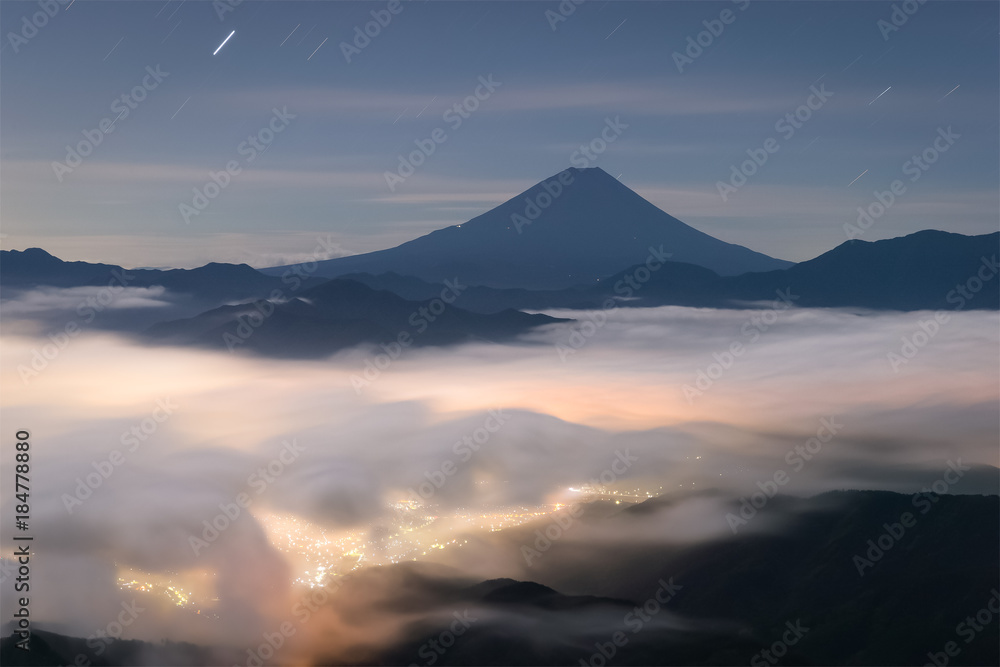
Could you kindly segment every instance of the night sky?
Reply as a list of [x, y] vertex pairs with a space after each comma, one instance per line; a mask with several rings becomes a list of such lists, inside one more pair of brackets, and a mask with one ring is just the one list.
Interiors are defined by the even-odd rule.
[[[575, 150], [599, 137], [609, 120], [624, 128], [601, 154], [586, 158], [676, 217], [714, 236], [790, 261], [806, 260], [846, 241], [844, 227], [898, 178], [907, 189], [862, 238], [873, 241], [932, 227], [971, 235], [995, 231], [998, 217], [998, 5], [990, 2], [906, 4], [913, 14], [892, 25], [893, 4], [874, 2], [584, 2], [558, 22], [559, 2], [401, 2], [391, 14], [389, 2], [150, 2], [52, 1], [55, 14], [36, 30], [24, 24], [42, 10], [37, 2], [5, 2], [0, 6], [3, 43], [0, 68], [3, 248], [41, 246], [65, 259], [114, 262], [130, 266], [195, 266], [213, 260], [273, 265], [311, 254], [320, 238], [333, 238], [340, 254], [387, 248], [441, 227], [462, 223], [581, 159]], [[771, 137], [780, 148], [724, 202], [716, 185]], [[412, 174], [390, 190], [384, 174], [435, 132], [446, 137]], [[955, 138], [916, 181], [905, 173], [905, 164], [950, 127]], [[182, 210], [229, 162], [239, 169], [203, 210], [185, 220]], [[811, 86], [832, 93], [792, 132], [775, 124], [811, 99]], [[71, 171], [52, 165], [67, 162], [67, 148], [87, 141], [85, 133], [102, 139]], [[675, 56], [707, 28], [721, 32], [679, 69]], [[344, 53], [374, 13], [386, 22], [363, 48]], [[243, 142], [270, 126], [281, 128], [262, 152]], [[448, 110], [478, 89], [481, 97], [465, 119]], [[121, 98], [138, 91], [127, 114]], [[487, 93], [479, 78], [500, 83]]]

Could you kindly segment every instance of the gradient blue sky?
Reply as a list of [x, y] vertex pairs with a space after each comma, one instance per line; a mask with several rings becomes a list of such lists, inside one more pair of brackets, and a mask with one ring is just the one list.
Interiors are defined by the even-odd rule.
[[[732, 2], [585, 2], [553, 32], [545, 15], [559, 2], [411, 2], [348, 64], [338, 46], [387, 2], [298, 2], [245, 0], [220, 19], [211, 1], [74, 1], [15, 51], [8, 35], [39, 9], [36, 2], [0, 2], [0, 212], [5, 250], [39, 245], [64, 258], [137, 265], [192, 266], [215, 260], [265, 266], [306, 257], [327, 237], [352, 254], [387, 247], [444, 226], [461, 223], [564, 168], [576, 147], [598, 136], [607, 118], [619, 116], [629, 127], [594, 163], [679, 219], [719, 238], [798, 262], [844, 242], [843, 225], [902, 173], [903, 162], [932, 144], [938, 128], [952, 126], [958, 141], [861, 237], [872, 241], [931, 227], [970, 234], [998, 229], [998, 5], [994, 2], [928, 2], [885, 40], [877, 22], [891, 17], [893, 2], [752, 2], [742, 11]], [[297, 118], [188, 225], [177, 208], [238, 153], [240, 143], [267, 124], [273, 107], [286, 107]], [[141, 83], [148, 65], [170, 73], [62, 183], [51, 165], [111, 112], [112, 101]], [[382, 174], [439, 126], [449, 138], [406, 182], [391, 193]], [[772, 135], [782, 146], [739, 192], [722, 202], [715, 184]], [[733, 9], [736, 20], [681, 74], [670, 57], [724, 9]], [[816, 80], [834, 94], [789, 140], [775, 131], [775, 121], [805, 102]], [[477, 77], [491, 75], [503, 84], [456, 130], [442, 119], [444, 110], [476, 90]], [[237, 32], [217, 55], [212, 52], [233, 29]]]

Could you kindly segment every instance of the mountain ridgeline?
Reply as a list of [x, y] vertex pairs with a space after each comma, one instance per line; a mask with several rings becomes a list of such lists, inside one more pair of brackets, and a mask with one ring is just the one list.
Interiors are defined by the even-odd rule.
[[[995, 310], [1000, 308], [1000, 282], [997, 262], [1000, 233], [972, 237], [928, 229], [905, 237], [872, 242], [851, 240], [820, 256], [787, 269], [723, 277], [704, 267], [676, 261], [641, 263], [587, 285], [561, 290], [496, 289], [485, 287], [470, 287], [455, 301], [457, 306], [484, 313], [510, 308], [539, 310], [555, 308], [576, 309], [604, 308], [611, 298], [617, 306], [646, 307], [669, 305], [700, 307], [744, 307], [755, 302], [773, 301], [785, 293], [795, 306], [909, 311], [920, 310]], [[391, 272], [380, 275], [358, 274], [344, 276], [378, 289], [389, 290], [411, 299], [425, 298], [441, 286]]]
[[565, 321], [540, 314], [529, 314], [510, 309], [488, 314], [474, 313], [451, 305], [460, 288], [445, 286], [429, 299], [410, 302], [389, 291], [376, 290], [353, 280], [334, 279], [307, 290], [287, 301], [260, 300], [242, 304], [222, 306], [191, 318], [160, 323], [147, 330], [146, 335], [157, 342], [251, 351], [270, 356], [297, 358], [318, 357], [358, 345], [381, 343], [397, 349], [432, 345], [441, 346], [477, 340], [495, 342], [512, 339], [538, 326]]
[[[347, 660], [337, 645], [320, 652], [309, 664], [438, 665], [782, 665], [997, 665], [1000, 625], [975, 618], [994, 607], [998, 595], [1000, 503], [996, 495], [937, 495], [933, 507], [893, 548], [875, 556], [879, 538], [904, 513], [915, 511], [914, 496], [881, 491], [836, 491], [806, 498], [776, 495], [767, 511], [782, 518], [776, 529], [693, 543], [675, 542], [654, 533], [646, 544], [556, 542], [530, 574], [532, 581], [501, 579], [475, 582], [417, 562], [367, 569], [345, 578], [334, 599], [361, 599], [386, 579], [393, 584], [382, 608], [407, 614], [399, 635]], [[0, 663], [14, 665], [71, 664], [81, 654], [96, 665], [212, 665], [245, 663], [246, 651], [229, 647], [119, 640], [97, 657], [86, 640], [35, 629], [30, 653], [15, 649], [16, 634], [0, 640]], [[579, 519], [592, 530], [612, 530], [638, 515], [662, 511], [677, 499], [665, 496]], [[517, 556], [541, 524], [529, 524], [499, 535], [492, 549]], [[429, 649], [449, 628], [460, 637], [447, 652]], [[764, 653], [782, 636], [794, 638], [784, 654]], [[983, 472], [995, 481], [996, 468]], [[961, 649], [944, 654], [949, 644]]]
[[[441, 229], [390, 249], [321, 261], [316, 276], [335, 277], [351, 273], [381, 274], [390, 271], [432, 282], [460, 276], [466, 283], [497, 288], [558, 289], [593, 282], [647, 259], [650, 247], [665, 247], [674, 260], [704, 266], [723, 276], [791, 267], [791, 262], [775, 259], [746, 248], [721, 241], [687, 225], [656, 207], [600, 168], [570, 168], [543, 181], [498, 206], [462, 224]], [[276, 267], [263, 272], [276, 275], [289, 267]]]
[[[64, 261], [40, 249], [0, 252], [0, 279], [7, 301], [29, 290], [79, 287], [81, 296], [100, 289], [107, 308], [93, 327], [144, 333], [147, 340], [253, 351], [274, 356], [319, 356], [361, 344], [385, 344], [407, 335], [412, 345], [446, 345], [475, 340], [498, 342], [517, 338], [539, 326], [559, 322], [554, 318], [517, 312], [527, 310], [673, 306], [744, 308], [780, 300], [798, 307], [828, 307], [867, 310], [959, 310], [1000, 308], [999, 232], [974, 237], [933, 230], [873, 242], [850, 240], [811, 260], [794, 265], [705, 235], [662, 211], [601, 170], [568, 168], [464, 224], [442, 229], [387, 250], [315, 262], [306, 270], [300, 265], [256, 270], [247, 265], [211, 263], [191, 270], [126, 269], [115, 265]], [[141, 294], [143, 307], [125, 299], [114, 303], [124, 288], [162, 288]]]

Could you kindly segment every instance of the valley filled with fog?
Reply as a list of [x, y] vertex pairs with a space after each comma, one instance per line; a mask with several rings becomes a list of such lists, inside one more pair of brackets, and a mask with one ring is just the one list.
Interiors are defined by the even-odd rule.
[[[871, 489], [913, 494], [937, 481], [957, 462], [962, 472], [947, 494], [996, 494], [999, 318], [995, 311], [956, 312], [905, 353], [903, 347], [935, 320], [933, 311], [904, 313], [809, 309], [718, 310], [675, 307], [547, 312], [571, 321], [541, 327], [513, 342], [405, 349], [393, 360], [384, 351], [362, 347], [310, 361], [275, 360], [245, 354], [139, 344], [127, 336], [84, 329], [31, 373], [33, 353], [42, 351], [45, 322], [73, 315], [51, 297], [43, 305], [5, 301], [2, 361], [6, 428], [30, 427], [34, 446], [34, 536], [44, 555], [33, 564], [33, 616], [38, 628], [92, 638], [131, 600], [146, 610], [127, 628], [126, 638], [193, 642], [244, 656], [286, 620], [298, 629], [282, 653], [290, 663], [321, 655], [350, 662], [397, 638], [404, 628], [434, 619], [434, 606], [408, 603], [413, 576], [438, 593], [450, 583], [507, 578], [553, 586], [566, 595], [623, 595], [594, 573], [635, 551], [674, 545], [717, 544], [750, 534], [780, 534], [792, 517], [774, 491], [802, 498], [844, 489]], [[324, 603], [305, 613], [300, 603], [319, 590]], [[695, 622], [663, 615], [655, 623]], [[755, 492], [758, 508], [739, 510]], [[14, 603], [5, 587], [4, 607]]]

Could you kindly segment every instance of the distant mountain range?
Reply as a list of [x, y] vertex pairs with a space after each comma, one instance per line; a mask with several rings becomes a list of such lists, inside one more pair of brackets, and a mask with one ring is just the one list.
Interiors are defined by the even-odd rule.
[[161, 323], [153, 326], [146, 332], [149, 337], [160, 342], [246, 350], [278, 357], [317, 357], [365, 343], [383, 343], [392, 358], [403, 348], [453, 344], [475, 340], [498, 342], [510, 339], [541, 325], [566, 321], [539, 314], [529, 314], [509, 309], [490, 314], [473, 313], [451, 305], [454, 294], [446, 286], [426, 300], [408, 301], [388, 291], [376, 290], [356, 281], [335, 279], [305, 290], [289, 301], [260, 300], [238, 305], [221, 306], [192, 318]]
[[[249, 266], [213, 263], [191, 270], [126, 269], [114, 265], [64, 261], [40, 249], [0, 252], [0, 282], [5, 300], [38, 287], [164, 287], [156, 307], [113, 308], [94, 326], [134, 332], [147, 329], [150, 340], [243, 349], [276, 356], [317, 356], [362, 343], [383, 344], [412, 333], [412, 345], [443, 345], [472, 340], [506, 341], [557, 319], [515, 311], [675, 305], [718, 308], [749, 307], [782, 299], [797, 306], [911, 311], [1000, 308], [999, 232], [972, 237], [930, 229], [888, 241], [848, 241], [811, 260], [794, 265], [710, 237], [664, 213], [600, 169], [571, 169], [560, 173], [469, 222], [435, 232], [388, 250], [318, 262], [310, 272], [299, 265], [256, 270]], [[443, 306], [439, 295], [452, 295], [442, 312], [420, 315], [421, 309]], [[264, 311], [260, 326], [251, 324]]]
[[[487, 313], [509, 308], [541, 310], [554, 308], [599, 309], [612, 298], [618, 306], [641, 307], [672, 305], [703, 307], [732, 307], [753, 302], [776, 300], [779, 292], [790, 295], [796, 307], [845, 307], [909, 311], [927, 309], [1000, 309], [1000, 280], [997, 276], [997, 261], [1000, 233], [972, 236], [929, 230], [894, 239], [872, 242], [851, 240], [820, 256], [787, 269], [723, 277], [706, 268], [687, 263], [668, 261], [652, 271], [643, 262], [588, 285], [560, 290], [497, 289], [486, 287], [469, 287], [455, 303], [469, 310]], [[427, 298], [442, 286], [391, 272], [379, 275], [349, 274], [347, 278], [412, 299]]]
[[[444, 228], [390, 249], [321, 261], [315, 275], [333, 278], [351, 273], [381, 274], [389, 271], [437, 283], [457, 276], [465, 283], [500, 288], [559, 289], [592, 282], [646, 260], [650, 247], [664, 247], [673, 260], [704, 266], [723, 276], [787, 268], [793, 264], [714, 238], [687, 225], [656, 207], [600, 168], [570, 168], [543, 181], [489, 211], [462, 224]], [[275, 267], [262, 272], [277, 275], [289, 267]]]
[[[724, 276], [701, 266], [672, 259], [621, 267], [590, 282], [559, 289], [496, 288], [469, 282], [457, 274], [444, 279], [459, 285], [453, 305], [477, 313], [495, 313], [509, 309], [595, 309], [613, 298], [622, 306], [643, 307], [671, 305], [706, 307], [732, 307], [752, 302], [773, 300], [777, 291], [789, 291], [796, 296], [795, 305], [806, 307], [848, 307], [907, 311], [925, 309], [1000, 309], [1000, 282], [997, 278], [1000, 232], [972, 237], [930, 229], [902, 237], [872, 242], [851, 240], [817, 257], [784, 269]], [[287, 267], [280, 275], [268, 275], [245, 265], [213, 263], [191, 270], [126, 269], [115, 265], [63, 261], [39, 248], [22, 251], [0, 251], [0, 286], [14, 290], [44, 286], [67, 287], [118, 285], [143, 288], [158, 285], [203, 307], [263, 298], [288, 300], [328, 281]], [[393, 270], [380, 273], [347, 273], [341, 278], [361, 283], [377, 291], [389, 291], [409, 301], [428, 301], [446, 289], [445, 285]]]
[[[39, 248], [30, 248], [23, 251], [0, 251], [0, 285], [6, 288], [28, 288], [40, 286], [69, 287], [93, 286], [100, 287], [108, 285], [134, 287], [162, 286], [174, 293], [195, 296], [204, 300], [231, 300], [251, 298], [262, 295], [273, 289], [287, 288], [280, 275], [266, 275], [245, 264], [210, 263], [196, 269], [126, 269], [117, 265], [62, 260]], [[316, 284], [323, 281], [313, 279]]]

